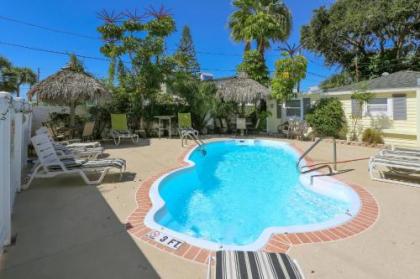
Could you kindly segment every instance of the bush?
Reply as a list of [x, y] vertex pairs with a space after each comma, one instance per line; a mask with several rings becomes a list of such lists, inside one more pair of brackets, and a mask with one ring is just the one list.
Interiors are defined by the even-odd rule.
[[362, 137], [362, 141], [366, 143], [373, 144], [383, 144], [384, 142], [382, 132], [379, 130], [371, 128], [368, 128], [364, 130]]
[[306, 115], [306, 120], [315, 132], [316, 136], [331, 137], [337, 138], [340, 136], [340, 132], [346, 127], [345, 115], [342, 106], [341, 102], [336, 98], [323, 98], [314, 106], [310, 109]]

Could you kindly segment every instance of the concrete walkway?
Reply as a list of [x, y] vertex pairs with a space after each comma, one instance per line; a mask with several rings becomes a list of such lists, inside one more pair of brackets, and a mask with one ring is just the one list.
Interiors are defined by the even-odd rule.
[[[106, 151], [113, 157], [121, 157], [128, 161], [128, 172], [121, 183], [118, 175], [110, 175], [101, 186], [85, 186], [80, 179], [63, 178], [36, 180], [30, 189], [19, 194], [16, 201], [13, 219], [14, 231], [17, 235], [16, 244], [7, 248], [0, 261], [0, 278], [90, 278], [205, 278], [206, 266], [190, 262], [175, 256], [164, 253], [148, 244], [133, 238], [127, 233], [124, 226], [126, 218], [135, 207], [134, 195], [142, 181], [164, 169], [176, 165], [177, 158], [183, 152], [179, 140], [153, 139], [136, 145], [124, 144], [117, 148], [110, 146]], [[354, 168], [354, 171], [341, 175], [345, 180], [364, 186], [378, 201], [380, 208], [380, 215], [376, 224], [366, 231], [349, 239], [328, 243], [303, 245], [294, 247], [289, 251], [290, 255], [298, 260], [307, 278], [419, 278], [420, 270], [420, 188], [417, 188], [374, 182], [368, 178], [367, 161], [357, 161], [341, 165], [340, 168]], [[376, 149], [342, 145], [338, 145], [339, 160], [355, 159], [365, 157], [375, 153]], [[315, 161], [331, 161], [331, 144], [323, 143], [311, 155]], [[301, 148], [306, 148], [311, 144], [306, 142], [295, 142]]]

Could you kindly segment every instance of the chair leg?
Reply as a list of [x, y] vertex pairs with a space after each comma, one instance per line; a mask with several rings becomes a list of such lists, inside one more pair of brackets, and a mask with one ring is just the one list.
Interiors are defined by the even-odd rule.
[[23, 189], [21, 190], [25, 190], [28, 189], [30, 185], [36, 176], [36, 175], [38, 172], [42, 167], [42, 165], [40, 164], [33, 170], [32, 174], [29, 177], [29, 179], [27, 183], [23, 184], [21, 188]]
[[110, 168], [109, 167], [104, 169], [103, 169], [101, 174], [99, 178], [97, 180], [93, 181], [88, 178], [86, 174], [86, 173], [81, 170], [78, 172], [79, 174], [85, 182], [86, 184], [91, 185], [97, 185], [101, 183], [106, 175], [108, 173]]

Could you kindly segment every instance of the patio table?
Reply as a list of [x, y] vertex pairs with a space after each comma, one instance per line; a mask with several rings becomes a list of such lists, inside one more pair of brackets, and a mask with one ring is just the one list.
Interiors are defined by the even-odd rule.
[[[176, 117], [173, 115], [169, 115], [167, 116], [163, 115], [161, 116], [154, 116], [154, 118], [158, 119], [158, 133], [159, 139], [161, 136], [161, 132], [168, 131], [168, 135], [170, 139], [172, 135], [172, 118]], [[166, 129], [164, 125], [161, 124], [164, 124], [164, 121], [168, 121], [168, 126]]]

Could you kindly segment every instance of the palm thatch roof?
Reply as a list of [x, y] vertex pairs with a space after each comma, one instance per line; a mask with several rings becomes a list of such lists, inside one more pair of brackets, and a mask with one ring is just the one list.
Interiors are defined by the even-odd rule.
[[57, 105], [66, 105], [82, 103], [88, 101], [96, 101], [104, 98], [108, 98], [110, 95], [105, 87], [91, 75], [82, 71], [74, 71], [67, 66], [56, 73], [48, 77], [42, 81], [34, 85], [28, 92], [29, 99], [36, 95], [37, 95], [38, 100]]
[[217, 79], [213, 80], [217, 88], [217, 96], [225, 101], [231, 101], [237, 103], [253, 103], [266, 98], [270, 94], [268, 88], [262, 85], [256, 81], [247, 77], [247, 74], [242, 73], [237, 76], [230, 77]]

